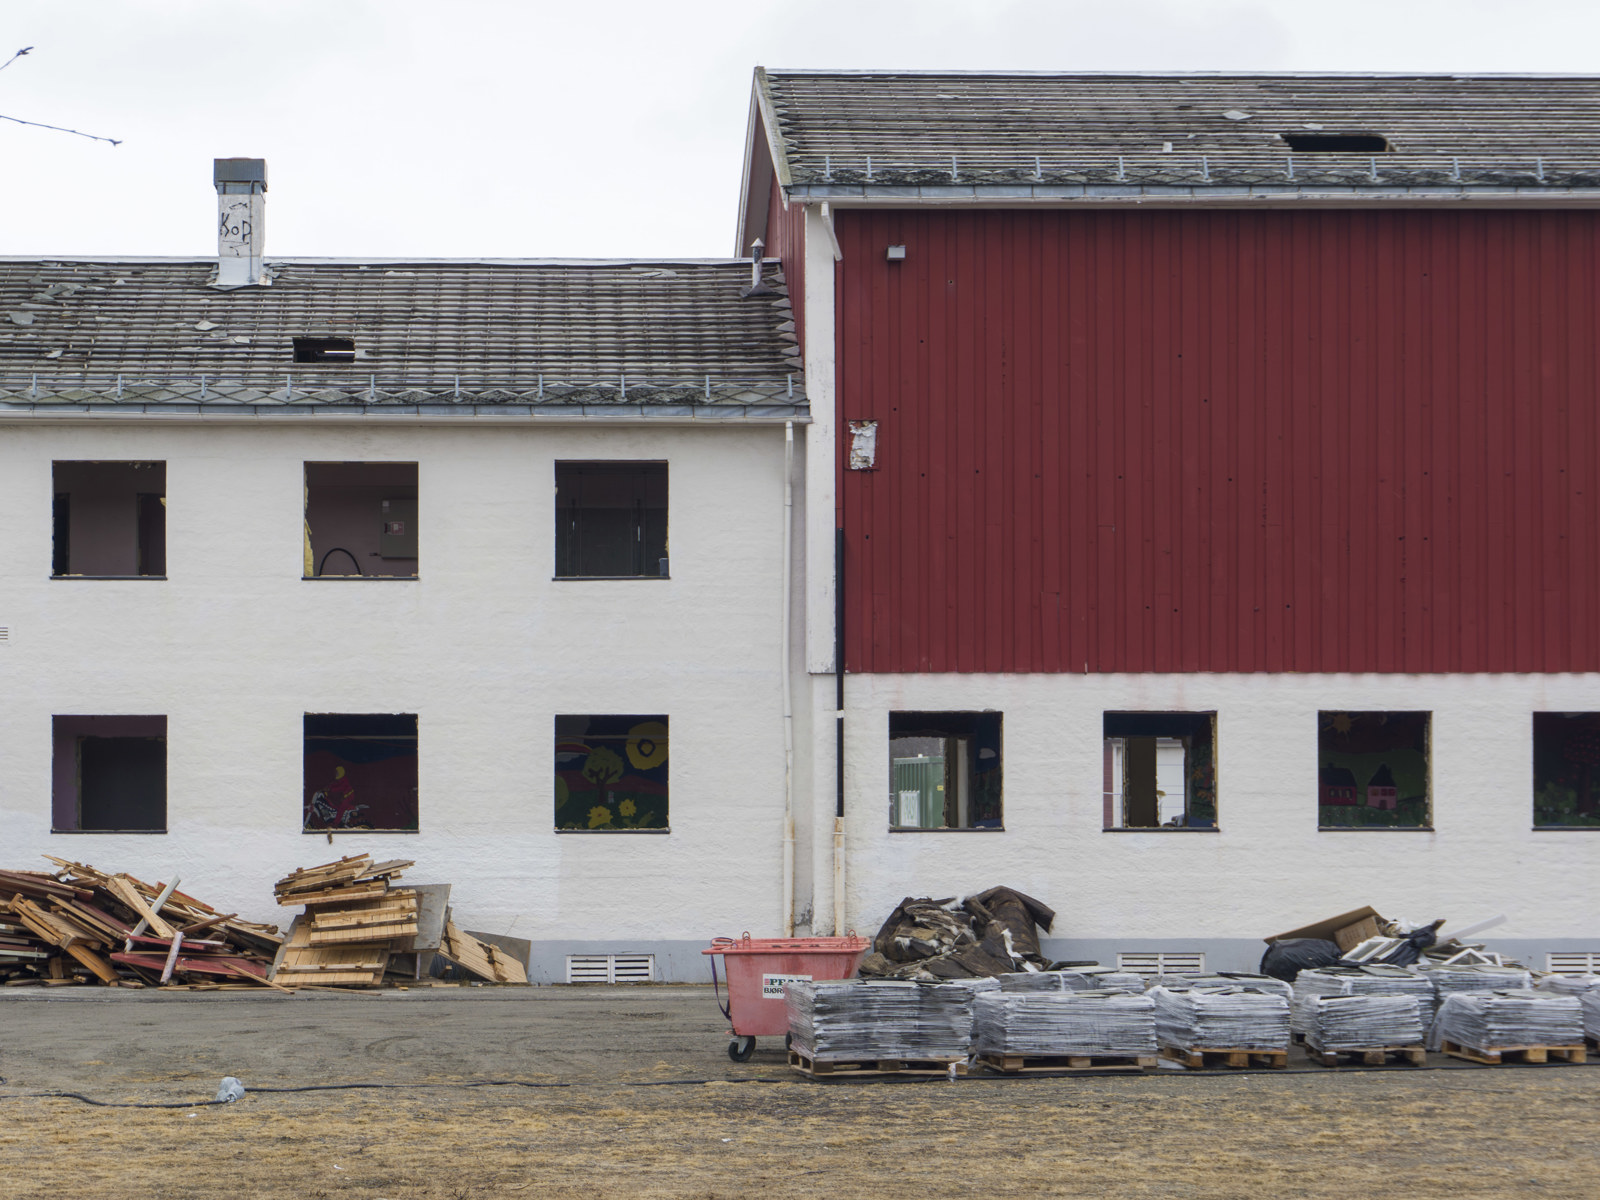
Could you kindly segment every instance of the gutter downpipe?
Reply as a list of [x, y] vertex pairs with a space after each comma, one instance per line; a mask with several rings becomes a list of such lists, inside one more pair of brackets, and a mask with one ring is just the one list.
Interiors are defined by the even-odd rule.
[[794, 741], [790, 662], [792, 635], [791, 622], [793, 479], [794, 430], [792, 421], [785, 421], [782, 591], [781, 679], [785, 768], [784, 781], [783, 878], [783, 937], [793, 938], [795, 929], [795, 824], [793, 802]]
[[845, 790], [845, 748], [844, 595], [844, 529], [839, 526], [836, 530], [835, 561], [835, 651], [836, 699], [836, 810], [833, 838], [833, 918], [835, 935], [844, 936], [849, 928], [845, 918], [845, 829], [844, 812]]

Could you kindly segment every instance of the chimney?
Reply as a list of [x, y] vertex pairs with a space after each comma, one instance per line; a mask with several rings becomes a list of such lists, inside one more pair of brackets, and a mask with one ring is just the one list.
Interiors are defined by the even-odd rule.
[[214, 159], [214, 182], [218, 196], [218, 271], [212, 286], [225, 289], [271, 283], [263, 268], [264, 216], [264, 194], [267, 189], [265, 160], [250, 158]]

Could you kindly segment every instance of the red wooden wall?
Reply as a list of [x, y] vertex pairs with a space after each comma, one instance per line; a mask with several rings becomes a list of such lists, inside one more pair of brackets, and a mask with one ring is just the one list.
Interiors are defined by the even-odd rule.
[[[850, 671], [1554, 672], [1600, 670], [1600, 426], [1596, 414], [1600, 214], [1577, 212], [873, 212], [839, 211], [839, 417], [880, 421], [876, 472], [840, 471], [840, 521], [845, 530], [846, 660]], [[908, 246], [903, 264], [885, 261], [889, 243]]]
[[769, 204], [766, 231], [763, 236], [766, 246], [765, 253], [782, 261], [788, 296], [792, 304], [796, 335], [802, 351], [804, 346], [804, 257], [805, 235], [803, 206], [793, 205], [785, 211], [780, 186], [774, 179]]

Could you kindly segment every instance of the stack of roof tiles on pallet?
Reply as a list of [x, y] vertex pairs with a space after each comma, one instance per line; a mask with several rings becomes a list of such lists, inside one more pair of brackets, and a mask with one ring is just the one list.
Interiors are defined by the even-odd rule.
[[974, 1002], [974, 1051], [986, 1064], [1003, 1071], [1022, 1069], [1035, 1059], [1040, 1067], [1155, 1066], [1157, 1050], [1154, 1000], [1146, 994], [1123, 991], [1002, 991], [979, 995]]
[[376, 986], [382, 982], [397, 940], [417, 934], [418, 897], [415, 891], [392, 887], [392, 881], [414, 863], [401, 859], [375, 864], [366, 854], [315, 867], [298, 869], [276, 883], [274, 890], [280, 906], [304, 905], [302, 913], [295, 917], [272, 979], [287, 986]]
[[1204, 1066], [1206, 1055], [1228, 1055], [1227, 1066], [1245, 1066], [1251, 1058], [1267, 1057], [1275, 1068], [1286, 1065], [1289, 1036], [1289, 998], [1280, 991], [1249, 987], [1195, 987], [1183, 991], [1157, 985], [1148, 993], [1154, 1001], [1157, 1038], [1164, 1054], [1193, 1067]]
[[[1424, 1032], [1431, 1024], [1435, 1007], [1435, 991], [1433, 983], [1427, 975], [1413, 968], [1382, 965], [1365, 965], [1351, 968], [1333, 966], [1300, 971], [1292, 986], [1291, 1030], [1296, 1034], [1307, 1035], [1314, 1023], [1313, 1000], [1322, 997], [1360, 995], [1411, 996], [1418, 1001], [1418, 1018]], [[1391, 1043], [1371, 1043], [1375, 1046]]]
[[1347, 994], [1310, 998], [1304, 1007], [1307, 1015], [1306, 1043], [1311, 1050], [1326, 1053], [1421, 1047], [1424, 1035], [1418, 997], [1414, 995]]
[[1176, 991], [1190, 990], [1196, 988], [1247, 988], [1260, 992], [1282, 995], [1286, 1002], [1293, 998], [1290, 984], [1270, 976], [1247, 973], [1185, 975], [1163, 974], [1147, 981], [1149, 990], [1159, 986]]
[[1587, 1041], [1592, 1045], [1600, 1046], [1600, 987], [1583, 992], [1579, 997], [1584, 1034]]
[[1458, 993], [1482, 992], [1503, 989], [1525, 989], [1531, 987], [1532, 974], [1524, 968], [1489, 964], [1453, 964], [1448, 966], [1423, 963], [1420, 968], [1434, 984], [1437, 1002], [1441, 1005], [1448, 996]]
[[1135, 973], [1096, 967], [1006, 974], [998, 977], [1001, 989], [1010, 992], [1071, 992], [1104, 991], [1144, 992], [1145, 978]]
[[170, 885], [145, 883], [126, 874], [108, 874], [86, 865], [50, 857], [60, 869], [54, 874], [24, 871], [0, 872], [0, 976], [9, 987], [28, 984], [59, 985], [95, 981], [120, 986], [267, 986], [268, 965], [279, 944], [276, 928], [239, 920], [236, 913], [223, 914]]
[[784, 989], [792, 1048], [813, 1062], [950, 1061], [966, 1059], [972, 1038], [974, 996], [980, 991], [997, 990], [992, 980], [945, 983], [846, 980], [791, 983]]
[[1429, 1039], [1430, 1048], [1475, 1061], [1498, 1063], [1508, 1054], [1522, 1061], [1544, 1062], [1553, 1056], [1575, 1064], [1585, 1062], [1583, 1009], [1579, 997], [1529, 988], [1479, 992], [1459, 992], [1443, 999]]

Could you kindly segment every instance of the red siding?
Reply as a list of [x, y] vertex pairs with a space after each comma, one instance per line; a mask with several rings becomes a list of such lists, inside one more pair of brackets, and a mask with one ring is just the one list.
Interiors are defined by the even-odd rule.
[[[840, 419], [880, 421], [876, 472], [840, 471], [840, 519], [846, 531], [846, 662], [851, 671], [1198, 671], [1547, 672], [1600, 670], [1596, 289], [1600, 286], [1600, 214], [1576, 212], [1035, 213], [840, 212], [838, 340]], [[885, 262], [889, 243], [908, 246], [904, 264]]]
[[773, 180], [765, 234], [766, 254], [781, 259], [789, 298], [792, 304], [796, 335], [802, 351], [804, 343], [804, 256], [805, 236], [803, 207], [799, 205], [784, 208], [780, 184]]

